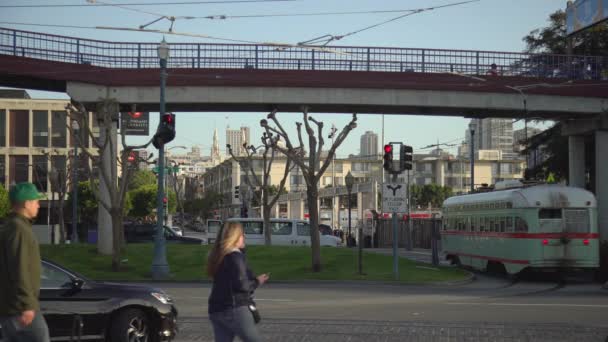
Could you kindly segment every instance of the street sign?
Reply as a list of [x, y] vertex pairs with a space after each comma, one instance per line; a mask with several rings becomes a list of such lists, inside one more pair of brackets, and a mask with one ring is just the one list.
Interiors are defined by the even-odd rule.
[[122, 134], [127, 135], [149, 136], [149, 112], [121, 112], [121, 128]]
[[406, 212], [407, 199], [406, 192], [407, 188], [406, 184], [392, 183], [383, 183], [382, 200], [382, 212], [399, 212], [401, 213]]

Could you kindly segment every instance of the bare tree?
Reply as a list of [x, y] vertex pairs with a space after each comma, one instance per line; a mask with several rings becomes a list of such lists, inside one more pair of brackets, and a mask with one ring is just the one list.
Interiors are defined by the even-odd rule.
[[[319, 229], [318, 189], [319, 181], [334, 157], [336, 149], [339, 147], [353, 129], [357, 127], [357, 118], [354, 112], [351, 121], [341, 130], [331, 147], [325, 160], [321, 161], [322, 148], [325, 142], [323, 138], [323, 122], [316, 120], [308, 115], [308, 107], [303, 108], [303, 119], [306, 132], [308, 136], [308, 158], [305, 158], [305, 147], [302, 132], [302, 122], [296, 122], [299, 145], [295, 146], [291, 141], [287, 133], [276, 118], [276, 111], [271, 112], [266, 118], [272, 121], [276, 127], [270, 126], [267, 120], [261, 120], [260, 124], [266, 131], [267, 135], [276, 134], [286, 143], [285, 147], [278, 145], [279, 139], [272, 139], [272, 146], [285, 155], [297, 165], [301, 169], [307, 188], [307, 200], [309, 212], [312, 255], [312, 268], [314, 272], [321, 272], [320, 242]], [[315, 124], [317, 129], [317, 136], [309, 121]]]
[[[185, 179], [179, 179], [177, 172], [173, 171], [174, 172], [170, 172], [171, 180], [173, 184], [173, 189], [176, 195], [177, 205], [180, 209], [182, 226], [184, 226], [184, 213]], [[182, 229], [185, 233], [185, 227], [182, 227]], [[179, 167], [179, 164], [175, 165]]]
[[[276, 144], [280, 137], [268, 132], [264, 132], [261, 138], [262, 144], [262, 149], [261, 154], [263, 165], [261, 182], [253, 166], [253, 162], [257, 149], [254, 145], [247, 146], [247, 141], [243, 145], [246, 155], [244, 158], [235, 156], [231, 146], [227, 145], [228, 150], [233, 159], [238, 162], [241, 168], [245, 170], [245, 181], [250, 189], [254, 189], [258, 188], [262, 191], [252, 191], [258, 203], [262, 204], [263, 228], [265, 239], [265, 245], [270, 246], [272, 242], [271, 240], [270, 217], [273, 206], [277, 203], [292, 168], [293, 170], [291, 159], [287, 158], [285, 169], [276, 194], [271, 195], [268, 190], [271, 185], [270, 173], [276, 156]], [[275, 111], [270, 114], [274, 115]]]
[[[91, 183], [91, 188], [100, 205], [110, 214], [112, 222], [112, 270], [119, 271], [121, 256], [124, 248], [123, 213], [130, 175], [132, 174], [132, 168], [128, 167], [129, 163], [128, 159], [133, 150], [146, 148], [152, 140], [143, 145], [135, 146], [126, 145], [126, 137], [122, 133], [122, 151], [116, 161], [122, 168], [122, 176], [119, 178], [116, 168], [110, 168], [109, 172], [103, 165], [103, 158], [98, 158], [87, 149], [78, 135], [74, 135], [79, 146], [83, 147], [82, 151], [88, 156], [99, 171], [99, 177], [108, 189], [109, 201], [100, 195], [100, 189], [94, 185], [99, 184], [95, 181], [93, 173], [89, 172]], [[99, 128], [103, 131], [99, 139], [95, 137], [89, 124], [89, 113], [82, 104], [72, 103], [66, 107], [69, 117], [78, 122], [84, 137], [91, 138], [94, 148], [98, 150], [99, 157], [108, 149], [112, 152], [116, 150], [115, 142], [112, 138], [113, 127], [118, 119], [118, 103], [112, 99], [102, 99], [97, 105], [97, 118], [99, 122]], [[68, 126], [70, 133], [74, 134], [72, 127]]]

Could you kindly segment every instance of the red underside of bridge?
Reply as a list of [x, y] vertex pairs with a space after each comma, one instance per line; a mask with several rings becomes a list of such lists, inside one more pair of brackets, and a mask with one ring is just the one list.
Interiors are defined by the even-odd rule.
[[[505, 93], [516, 93], [511, 87], [534, 85], [540, 86], [523, 90], [527, 94], [536, 94], [608, 98], [608, 81], [585, 80], [570, 82], [564, 79], [547, 79], [524, 77], [499, 77], [491, 76], [475, 77], [438, 73], [337, 71], [234, 69], [172, 69], [168, 71], [168, 86], [212, 86], [257, 87], [359, 88], [453, 91]], [[118, 87], [123, 86], [158, 86], [160, 82], [159, 77], [159, 69], [125, 69], [105, 68], [79, 64], [56, 62], [20, 57], [0, 55], [0, 85], [21, 88], [64, 92], [68, 81]]]

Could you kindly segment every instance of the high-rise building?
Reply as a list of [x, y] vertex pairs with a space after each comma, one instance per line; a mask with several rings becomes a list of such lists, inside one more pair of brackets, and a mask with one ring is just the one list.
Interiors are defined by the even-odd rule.
[[378, 135], [371, 131], [367, 131], [360, 137], [360, 156], [371, 157], [378, 155]]
[[513, 123], [511, 119], [497, 118], [486, 118], [484, 119], [472, 119], [469, 125], [469, 129], [466, 133], [466, 144], [470, 144], [470, 130], [475, 129], [474, 140], [474, 149], [476, 155], [479, 150], [496, 150], [501, 151], [503, 159], [516, 159], [518, 154], [513, 152]]
[[246, 143], [251, 144], [250, 135], [250, 128], [242, 126], [237, 130], [232, 130], [227, 126], [226, 133], [226, 143], [231, 145], [234, 154], [238, 156], [244, 155], [245, 151], [242, 145], [246, 142]]
[[528, 139], [535, 135], [539, 134], [542, 130], [537, 128], [531, 127], [526, 128], [528, 129], [524, 128], [514, 131], [513, 136], [513, 151], [517, 153], [523, 150], [523, 142]]

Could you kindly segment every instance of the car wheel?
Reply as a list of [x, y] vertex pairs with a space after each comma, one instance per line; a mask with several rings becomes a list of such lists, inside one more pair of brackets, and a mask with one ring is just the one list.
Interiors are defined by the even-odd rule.
[[154, 341], [152, 334], [152, 328], [148, 316], [142, 310], [136, 309], [127, 309], [120, 312], [112, 321], [111, 329], [110, 333], [112, 342], [150, 342]]

